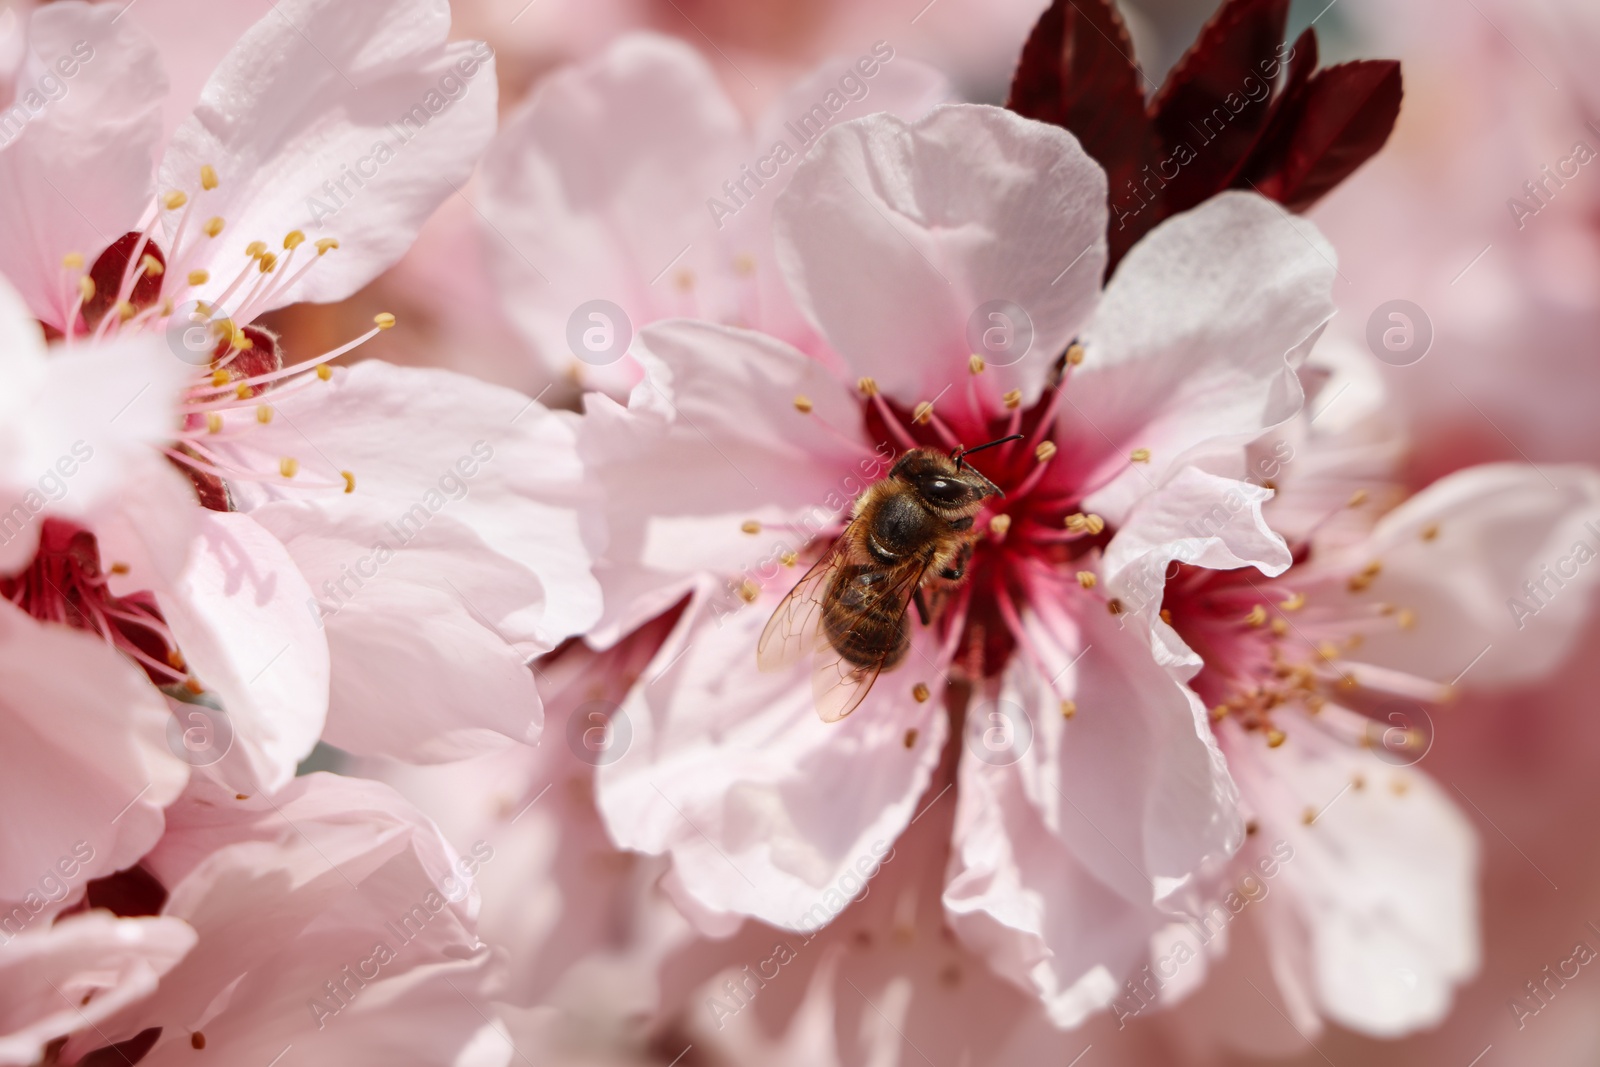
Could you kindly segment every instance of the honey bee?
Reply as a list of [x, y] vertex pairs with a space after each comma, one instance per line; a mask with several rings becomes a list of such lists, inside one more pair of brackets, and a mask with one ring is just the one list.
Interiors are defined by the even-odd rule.
[[841, 720], [860, 704], [880, 674], [900, 664], [911, 645], [907, 611], [913, 603], [924, 626], [930, 621], [923, 589], [937, 582], [952, 585], [963, 580], [977, 537], [973, 521], [987, 497], [1004, 495], [997, 485], [965, 462], [968, 455], [1021, 437], [1014, 434], [972, 449], [957, 448], [948, 455], [936, 449], [914, 448], [901, 456], [885, 477], [868, 487], [854, 503], [850, 521], [825, 553], [784, 598], [765, 627], [757, 646], [757, 663], [764, 672], [786, 668], [813, 652], [813, 693], [818, 713], [826, 723]]

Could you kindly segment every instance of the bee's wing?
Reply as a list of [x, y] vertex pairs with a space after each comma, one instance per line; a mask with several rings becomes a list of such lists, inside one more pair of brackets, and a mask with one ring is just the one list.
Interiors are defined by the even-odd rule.
[[[874, 664], [858, 665], [845, 659], [831, 645], [824, 643], [815, 656], [812, 675], [814, 703], [820, 717], [826, 722], [836, 722], [853, 712], [862, 702], [881, 673], [892, 650], [887, 650]], [[898, 605], [899, 619], [903, 620], [913, 595], [927, 575], [929, 568], [921, 563], [903, 565], [891, 578], [889, 586], [882, 595]]]
[[822, 602], [832, 573], [843, 559], [842, 547], [844, 540], [842, 535], [794, 586], [775, 610], [758, 640], [756, 660], [761, 671], [777, 671], [791, 666], [818, 645], [822, 613]]

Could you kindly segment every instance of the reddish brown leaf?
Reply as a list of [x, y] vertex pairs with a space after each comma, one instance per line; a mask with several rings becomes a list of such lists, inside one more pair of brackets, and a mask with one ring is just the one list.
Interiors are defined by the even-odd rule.
[[1252, 160], [1250, 179], [1256, 189], [1295, 212], [1305, 211], [1379, 150], [1388, 139], [1397, 118], [1403, 94], [1400, 65], [1392, 61], [1361, 61], [1330, 67], [1311, 77], [1286, 121], [1288, 131], [1257, 160]]
[[1270, 94], [1289, 49], [1283, 40], [1289, 0], [1228, 0], [1208, 23], [1151, 104], [1150, 112], [1164, 148], [1156, 169], [1165, 181], [1162, 216], [1190, 209], [1226, 187], [1261, 135], [1271, 114]]
[[160, 1038], [162, 1027], [151, 1027], [124, 1041], [91, 1051], [78, 1061], [78, 1067], [131, 1067], [144, 1059]]
[[1040, 18], [1024, 47], [1012, 85], [1007, 107], [1024, 116], [1061, 126], [1074, 134], [1086, 150], [1107, 172], [1112, 214], [1111, 238], [1113, 262], [1150, 223], [1141, 222], [1142, 229], [1116, 225], [1118, 215], [1136, 215], [1142, 202], [1132, 190], [1142, 168], [1154, 158], [1157, 140], [1145, 110], [1144, 78], [1135, 65], [1131, 39], [1111, 0], [1055, 0]]
[[1287, 57], [1289, 72], [1283, 86], [1274, 99], [1267, 124], [1247, 158], [1242, 160], [1230, 184], [1234, 187], [1255, 187], [1261, 176], [1277, 169], [1303, 113], [1304, 93], [1319, 60], [1319, 48], [1314, 28], [1308, 27], [1295, 42]]

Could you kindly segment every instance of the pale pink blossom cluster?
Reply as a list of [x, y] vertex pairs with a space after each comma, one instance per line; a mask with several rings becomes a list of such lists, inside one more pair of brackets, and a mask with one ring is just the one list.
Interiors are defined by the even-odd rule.
[[[1449, 760], [1460, 715], [1538, 715], [1503, 699], [1582, 659], [1600, 558], [1600, 478], [1589, 420], [1545, 419], [1531, 463], [1514, 434], [1579, 397], [1497, 396], [1506, 428], [1456, 388], [1497, 441], [1475, 465], [1429, 440], [1447, 403], [1371, 345], [1367, 303], [1402, 296], [1439, 311], [1432, 375], [1480, 321], [1505, 335], [1559, 305], [1566, 322], [1600, 314], [1600, 291], [1540, 284], [1507, 263], [1593, 265], [1593, 189], [1550, 185], [1539, 237], [1446, 279], [1403, 262], [1459, 246], [1450, 212], [1361, 174], [1310, 221], [1253, 191], [1226, 191], [1157, 225], [1109, 270], [1107, 172], [1067, 130], [971, 98], [1003, 80], [1038, 5], [944, 11], [904, 40], [880, 31], [886, 5], [599, 4], [533, 47], [513, 5], [412, 0], [282, 0], [209, 13], [181, 0], [63, 1], [0, 11], [0, 662], [0, 1064], [762, 1064], [829, 1065], [1215, 1062], [1363, 1050], [1441, 1027], [1484, 964], [1486, 814]], [[755, 650], [769, 619], [852, 519], [852, 504], [912, 448], [954, 453], [992, 442], [968, 462], [990, 481], [964, 576], [909, 613], [909, 651], [840, 722], [818, 716], [809, 660], [763, 671]], [[1595, 19], [1574, 3], [1523, 19], [1501, 4], [1482, 20], [1539, 35], [1567, 87], [1556, 124], [1593, 111]], [[1429, 242], [1386, 261], [1362, 213], [1406, 218]], [[523, 85], [498, 67], [503, 47], [574, 58]], [[1534, 376], [1596, 352], [1579, 330]], [[1464, 351], [1464, 382], [1499, 357]]]

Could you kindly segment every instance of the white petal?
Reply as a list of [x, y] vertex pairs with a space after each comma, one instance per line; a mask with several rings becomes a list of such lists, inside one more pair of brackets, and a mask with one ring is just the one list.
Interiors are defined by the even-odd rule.
[[424, 761], [457, 759], [506, 745], [506, 738], [536, 744], [542, 720], [539, 695], [525, 659], [551, 646], [536, 644], [544, 592], [535, 577], [485, 545], [470, 529], [443, 515], [403, 540], [374, 520], [352, 515], [329, 518], [307, 504], [279, 503], [252, 512], [280, 538], [317, 595], [306, 606], [306, 617], [324, 628], [333, 671], [326, 741], [350, 752]]
[[[155, 46], [128, 21], [118, 21], [122, 10], [103, 5], [53, 4], [37, 9], [29, 23], [28, 57], [16, 76], [16, 100], [7, 112], [0, 152], [0, 267], [41, 319], [62, 330], [77, 294], [77, 273], [63, 268], [63, 257], [72, 252], [84, 256], [86, 268], [98, 252], [138, 225], [151, 200], [151, 164], [161, 131], [161, 109], [168, 85]], [[19, 105], [29, 117], [18, 132], [16, 120]]]
[[1382, 602], [1413, 612], [1414, 624], [1368, 641], [1354, 658], [1447, 684], [1502, 685], [1535, 678], [1551, 670], [1570, 649], [1591, 609], [1591, 592], [1600, 572], [1600, 475], [1589, 467], [1496, 464], [1462, 470], [1438, 481], [1381, 519], [1367, 544], [1353, 547], [1344, 557], [1353, 570], [1378, 560], [1384, 569], [1358, 596], [1344, 593], [1356, 613]]
[[9, 820], [0, 839], [0, 900], [24, 902], [24, 913], [35, 919], [67, 897], [40, 886], [40, 878], [64, 877], [75, 893], [85, 882], [131, 865], [155, 843], [163, 828], [162, 810], [181, 792], [189, 769], [169, 748], [169, 717], [166, 701], [143, 673], [96, 636], [57, 625], [38, 623], [7, 603], [0, 605], [0, 727], [7, 756], [3, 805], [7, 811], [34, 813], [29, 817]]
[[1413, 768], [1394, 767], [1370, 750], [1354, 749], [1309, 723], [1292, 732], [1283, 746], [1271, 749], [1230, 726], [1225, 749], [1246, 800], [1257, 813], [1263, 841], [1285, 842], [1292, 857], [1283, 861], [1273, 891], [1286, 894], [1310, 936], [1309, 978], [1323, 1013], [1340, 1024], [1377, 1036], [1393, 1037], [1438, 1023], [1448, 1011], [1453, 988], [1475, 972], [1478, 963], [1477, 846], [1473, 830], [1443, 790]]
[[[856, 374], [874, 376], [885, 390], [909, 401], [927, 399], [968, 376], [969, 327], [977, 314], [980, 334], [993, 325], [979, 309], [989, 301], [1010, 301], [1027, 313], [1032, 340], [1025, 354], [990, 360], [995, 373], [982, 376], [979, 386], [999, 392], [1021, 387], [1026, 403], [1037, 394], [1051, 364], [1086, 321], [1095, 303], [1105, 262], [1106, 190], [1104, 173], [1067, 132], [993, 107], [954, 105], [937, 108], [915, 124], [878, 114], [824, 133], [773, 210], [779, 260], [798, 303]], [[1020, 348], [1021, 329], [1011, 339]]]
[[[300, 300], [329, 301], [347, 297], [401, 257], [435, 207], [466, 181], [493, 131], [497, 95], [493, 54], [483, 42], [445, 44], [451, 20], [445, 0], [283, 0], [246, 33], [220, 63], [208, 82], [193, 116], [176, 131], [160, 167], [162, 187], [184, 190], [194, 203], [187, 240], [201, 242], [189, 267], [209, 267], [212, 280], [194, 292], [197, 299], [215, 299], [242, 269], [255, 269], [244, 248], [259, 239], [284, 260], [283, 238], [292, 231], [340, 241], [339, 249], [321, 258], [303, 279], [254, 304], [255, 313]], [[200, 219], [224, 217], [227, 228], [214, 240], [195, 234]], [[279, 268], [279, 279], [317, 254], [309, 242]], [[221, 184], [209, 193], [201, 191], [201, 167], [213, 166]], [[182, 209], [167, 212], [163, 221], [170, 237], [181, 219]]]
[[[322, 732], [328, 706], [329, 646], [318, 625], [311, 588], [283, 544], [247, 514], [198, 512], [198, 532], [187, 569], [170, 590], [157, 589], [162, 611], [194, 676], [216, 695], [231, 729], [244, 782], [275, 791], [294, 777], [296, 765], [308, 755]], [[211, 718], [204, 710], [180, 708], [180, 717]], [[210, 761], [211, 752], [197, 758]]]
[[546, 592], [540, 625], [547, 645], [588, 629], [600, 611], [599, 588], [589, 569], [603, 536], [594, 517], [596, 494], [577, 455], [575, 421], [571, 415], [552, 412], [519, 393], [447, 371], [398, 367], [366, 360], [315, 387], [274, 403], [285, 417], [254, 428], [243, 442], [254, 454], [253, 467], [276, 468], [279, 456], [293, 456], [308, 476], [343, 487], [343, 471], [352, 472], [354, 492], [264, 492], [243, 487], [247, 509], [280, 495], [303, 501], [334, 519], [348, 513], [389, 524], [392, 540], [401, 540], [443, 514], [466, 526], [490, 548], [536, 575]]
[[[1334, 252], [1313, 226], [1252, 193], [1225, 193], [1164, 222], [1138, 242], [1119, 265], [1085, 339], [1086, 363], [1073, 371], [1060, 426], [1088, 441], [1091, 452], [1103, 454], [1099, 476], [1090, 475], [1089, 485], [1117, 476], [1087, 500], [1088, 507], [1116, 522], [1148, 487], [1201, 446], [1241, 445], [1298, 411], [1303, 397], [1292, 366], [1298, 350], [1334, 314], [1331, 292], [1336, 269]], [[1150, 462], [1128, 465], [1130, 450], [1149, 449]]]
[[[778, 600], [775, 593], [732, 613], [704, 603], [691, 605], [679, 630], [646, 671], [649, 684], [636, 688], [622, 707], [632, 739], [621, 755], [598, 769], [598, 804], [612, 837], [622, 847], [657, 854], [670, 852], [681, 887], [709, 911], [749, 915], [786, 929], [805, 930], [829, 921], [863, 883], [857, 864], [885, 850], [911, 820], [943, 745], [947, 719], [937, 700], [944, 683], [927, 642], [917, 633], [906, 663], [882, 676], [862, 706], [842, 722], [823, 723], [813, 706], [806, 662], [782, 674], [757, 672], [755, 642]], [[936, 699], [920, 704], [912, 694], [915, 682], [925, 683]]]

